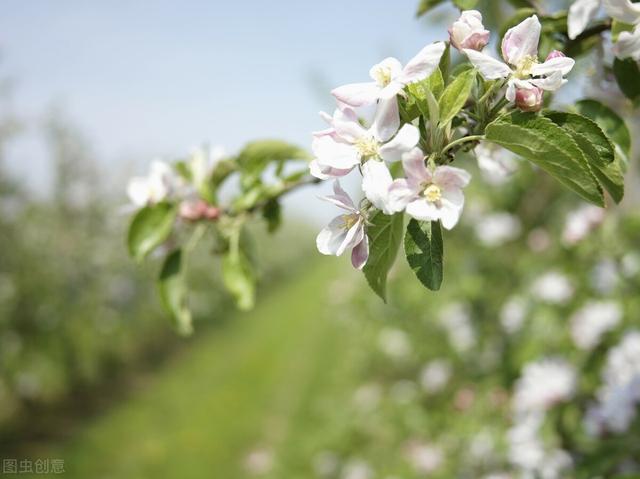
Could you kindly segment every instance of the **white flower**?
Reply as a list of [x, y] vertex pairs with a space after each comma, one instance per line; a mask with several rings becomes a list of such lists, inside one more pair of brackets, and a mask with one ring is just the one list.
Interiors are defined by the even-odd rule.
[[226, 152], [224, 148], [220, 146], [217, 146], [212, 148], [199, 148], [195, 149], [188, 164], [189, 169], [191, 173], [191, 179], [193, 184], [198, 191], [202, 191], [205, 185], [208, 181], [216, 165], [226, 156]]
[[399, 359], [407, 357], [411, 352], [411, 344], [407, 335], [404, 331], [396, 329], [385, 328], [379, 333], [378, 340], [379, 346], [383, 353], [392, 358]]
[[613, 51], [616, 56], [621, 59], [631, 58], [636, 61], [640, 61], [640, 5], [633, 3], [629, 0], [602, 0], [605, 9], [608, 15], [617, 20], [623, 23], [630, 24], [634, 26], [631, 32], [626, 31], [619, 33], [617, 42], [614, 44]]
[[495, 144], [488, 142], [480, 142], [474, 149], [478, 164], [485, 180], [492, 184], [498, 185], [504, 183], [508, 177], [514, 173], [517, 165], [512, 153], [505, 149]]
[[372, 469], [369, 464], [362, 460], [356, 459], [352, 459], [344, 466], [341, 477], [343, 479], [372, 479], [374, 474]]
[[574, 289], [568, 278], [564, 275], [556, 271], [551, 271], [539, 277], [533, 284], [531, 290], [533, 295], [538, 299], [545, 302], [553, 304], [564, 304], [570, 300], [574, 293]]
[[414, 469], [421, 474], [430, 474], [437, 470], [442, 465], [444, 458], [443, 451], [438, 447], [434, 445], [414, 440], [408, 442], [405, 447], [405, 453], [408, 460]]
[[404, 153], [416, 146], [419, 140], [419, 130], [411, 124], [404, 124], [401, 129], [397, 102], [393, 100], [379, 102], [372, 125], [368, 128], [363, 127], [358, 121], [354, 111], [346, 109], [340, 113], [334, 114], [332, 123], [334, 128], [315, 134], [312, 145], [315, 160], [310, 165], [311, 174], [321, 179], [346, 175], [357, 166], [368, 160], [383, 160], [391, 162], [399, 161]]
[[161, 202], [169, 198], [176, 193], [180, 185], [180, 179], [170, 165], [161, 161], [154, 161], [151, 165], [150, 174], [145, 177], [133, 177], [129, 182], [127, 188], [127, 193], [132, 204], [139, 208]]
[[420, 383], [424, 391], [428, 393], [437, 393], [443, 390], [449, 381], [452, 374], [452, 366], [447, 360], [442, 359], [431, 361], [425, 365], [420, 374]]
[[458, 20], [455, 21], [449, 29], [450, 40], [452, 45], [459, 50], [466, 49], [471, 49], [480, 51], [488, 44], [489, 40], [490, 32], [484, 28], [482, 21], [482, 16], [480, 12], [475, 10], [468, 10], [462, 12]]
[[404, 68], [398, 60], [392, 57], [387, 58], [372, 67], [369, 73], [374, 82], [348, 84], [335, 89], [331, 92], [339, 102], [352, 106], [360, 106], [374, 103], [380, 99], [385, 100], [393, 99], [406, 85], [420, 81], [428, 77], [438, 67], [440, 59], [445, 49], [445, 42], [437, 42], [423, 48], [414, 58], [410, 60]]
[[619, 279], [619, 274], [616, 262], [610, 258], [603, 258], [596, 264], [591, 272], [590, 277], [592, 287], [601, 294], [605, 295], [611, 293], [615, 288]]
[[605, 215], [604, 209], [591, 205], [586, 204], [569, 213], [567, 216], [562, 236], [563, 241], [569, 245], [574, 245], [584, 238], [594, 229], [604, 221]]
[[598, 345], [603, 334], [613, 329], [622, 320], [622, 311], [618, 303], [611, 301], [591, 301], [586, 304], [571, 317], [571, 335], [574, 342], [578, 348], [585, 350], [589, 350]]
[[513, 399], [513, 407], [516, 413], [527, 413], [533, 411], [546, 411], [555, 404], [569, 400], [573, 395], [576, 382], [576, 373], [574, 367], [565, 361], [556, 359], [544, 359], [539, 361], [526, 364], [520, 377], [516, 383]]
[[513, 334], [519, 331], [522, 327], [526, 318], [527, 310], [527, 304], [523, 297], [515, 296], [508, 299], [501, 309], [500, 318], [501, 324], [504, 330], [509, 334]]
[[473, 64], [486, 80], [508, 79], [506, 95], [507, 100], [512, 102], [516, 100], [516, 89], [539, 89], [550, 91], [557, 91], [566, 81], [563, 77], [569, 73], [575, 64], [573, 59], [563, 56], [558, 56], [554, 51], [543, 64], [538, 62], [538, 45], [540, 37], [541, 25], [535, 14], [514, 27], [508, 30], [503, 39], [502, 46], [502, 54], [506, 64], [486, 54], [470, 49], [463, 50]]
[[392, 209], [396, 211], [406, 210], [407, 214], [419, 220], [428, 221], [441, 221], [443, 226], [447, 229], [451, 229], [458, 223], [464, 204], [464, 197], [462, 189], [467, 186], [471, 178], [469, 173], [461, 169], [448, 166], [438, 166], [431, 170], [426, 167], [422, 151], [417, 148], [403, 156], [403, 165], [406, 178], [393, 181], [389, 191], [389, 199]]
[[462, 353], [466, 352], [474, 346], [476, 342], [476, 335], [471, 323], [469, 309], [466, 305], [459, 303], [452, 303], [445, 308], [439, 315], [440, 324], [444, 327], [447, 332], [450, 343], [457, 352]]
[[341, 187], [338, 180], [334, 180], [334, 195], [322, 198], [348, 212], [333, 219], [317, 236], [316, 243], [319, 252], [325, 255], [341, 256], [348, 248], [352, 248], [352, 263], [355, 268], [362, 269], [366, 263], [369, 253], [368, 240], [365, 229], [365, 218], [356, 207], [350, 197]]
[[506, 212], [495, 213], [479, 218], [475, 226], [475, 232], [477, 237], [485, 246], [492, 247], [499, 246], [518, 237], [521, 232], [521, 224], [519, 218]]

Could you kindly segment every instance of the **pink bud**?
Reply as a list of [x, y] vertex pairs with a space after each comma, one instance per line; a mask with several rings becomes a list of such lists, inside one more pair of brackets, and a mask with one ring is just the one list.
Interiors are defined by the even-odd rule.
[[218, 219], [220, 212], [219, 208], [212, 206], [201, 200], [194, 200], [192, 201], [183, 201], [180, 205], [179, 216], [183, 219], [189, 221], [196, 221], [204, 219], [211, 220]]
[[458, 20], [453, 23], [449, 29], [449, 33], [451, 44], [458, 49], [471, 49], [479, 51], [483, 49], [488, 44], [489, 40], [490, 32], [484, 28], [480, 12], [472, 10], [462, 12]]
[[543, 98], [543, 90], [537, 87], [533, 87], [531, 88], [520, 88], [516, 90], [515, 106], [521, 110], [527, 112], [537, 112], [542, 108]]
[[552, 50], [548, 55], [545, 61], [548, 61], [554, 58], [559, 58], [566, 57], [566, 55], [560, 51], [556, 50]]

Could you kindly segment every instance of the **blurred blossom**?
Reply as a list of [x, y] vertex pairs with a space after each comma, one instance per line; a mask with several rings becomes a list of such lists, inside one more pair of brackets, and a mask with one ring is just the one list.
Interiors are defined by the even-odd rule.
[[522, 296], [511, 296], [503, 306], [500, 315], [501, 324], [504, 330], [509, 334], [513, 334], [519, 331], [522, 327], [526, 318], [527, 310], [527, 302]]
[[513, 408], [518, 413], [530, 411], [544, 411], [556, 404], [570, 399], [573, 395], [576, 382], [576, 372], [573, 366], [563, 360], [555, 359], [544, 359], [524, 365], [521, 377], [516, 382], [513, 400]]
[[271, 451], [264, 449], [257, 449], [247, 454], [244, 461], [244, 465], [247, 471], [248, 472], [253, 475], [264, 475], [270, 472], [273, 467], [273, 455]]
[[388, 356], [395, 359], [401, 359], [405, 358], [411, 354], [411, 344], [408, 336], [404, 331], [397, 329], [386, 328], [379, 333], [378, 340], [378, 344], [382, 352]]
[[547, 230], [543, 228], [534, 228], [529, 234], [527, 238], [527, 244], [532, 252], [542, 252], [548, 249], [551, 245], [551, 238]]
[[456, 392], [454, 399], [454, 404], [455, 408], [461, 411], [465, 411], [472, 407], [475, 400], [475, 393], [473, 389], [469, 388], [462, 388]]
[[485, 246], [492, 247], [499, 246], [518, 237], [521, 232], [521, 224], [519, 218], [508, 213], [500, 212], [485, 216], [479, 219], [475, 226], [475, 232], [477, 237]]
[[338, 469], [339, 465], [339, 460], [336, 454], [330, 451], [324, 451], [319, 453], [314, 457], [313, 464], [314, 470], [317, 476], [322, 477], [326, 477], [334, 475]]
[[503, 472], [495, 472], [481, 477], [483, 478], [481, 479], [514, 479], [512, 478], [514, 477], [507, 473]]
[[469, 453], [477, 462], [482, 463], [488, 462], [495, 451], [495, 441], [493, 436], [488, 430], [483, 430], [473, 436], [469, 445]]
[[585, 419], [585, 424], [587, 431], [594, 435], [604, 431], [611, 431], [617, 433], [626, 432], [636, 415], [636, 406], [640, 399], [640, 331], [634, 330], [625, 334], [620, 343], [609, 351], [603, 373], [603, 384], [597, 394], [598, 402], [590, 408]]
[[573, 340], [578, 348], [585, 350], [593, 349], [600, 341], [602, 335], [611, 330], [619, 323], [622, 318], [622, 309], [618, 303], [611, 301], [590, 301], [572, 316], [571, 321], [571, 335]]
[[538, 300], [552, 304], [565, 304], [571, 299], [574, 293], [574, 289], [567, 276], [556, 271], [552, 271], [544, 274], [535, 280], [531, 289], [532, 293]]
[[632, 251], [624, 255], [622, 259], [621, 266], [621, 272], [625, 277], [630, 278], [636, 276], [640, 271], [640, 254], [634, 251]]
[[407, 443], [405, 447], [405, 453], [409, 462], [416, 471], [421, 474], [430, 474], [437, 470], [442, 464], [444, 460], [444, 453], [438, 446], [431, 444], [421, 442], [417, 440], [412, 440]]
[[460, 303], [452, 303], [445, 308], [439, 316], [440, 324], [444, 327], [447, 332], [450, 343], [455, 350], [460, 353], [467, 351], [475, 345], [476, 340], [476, 336], [472, 326], [469, 312], [467, 306]]
[[424, 391], [428, 393], [437, 393], [443, 390], [449, 381], [452, 374], [452, 368], [450, 362], [443, 359], [434, 360], [426, 364], [420, 374], [420, 383]]
[[382, 397], [382, 391], [380, 385], [373, 383], [367, 384], [361, 386], [355, 391], [353, 399], [355, 406], [361, 408], [366, 411], [371, 411], [377, 407]]
[[417, 387], [415, 383], [411, 381], [407, 380], [402, 380], [394, 383], [389, 391], [391, 399], [398, 404], [408, 404], [412, 402], [416, 399], [417, 395]]
[[590, 205], [584, 205], [568, 214], [565, 223], [564, 229], [562, 235], [563, 242], [568, 245], [573, 245], [580, 241], [604, 221], [605, 215], [605, 209]]
[[601, 260], [596, 264], [591, 273], [591, 284], [594, 289], [601, 294], [606, 295], [612, 293], [617, 285], [619, 274], [617, 266], [614, 260], [607, 258], [602, 260]]
[[342, 472], [341, 479], [371, 479], [375, 476], [372, 469], [367, 462], [359, 459], [352, 459], [345, 464]]
[[478, 166], [481, 171], [484, 180], [488, 183], [494, 185], [501, 185], [508, 181], [509, 177], [517, 170], [517, 163], [512, 153], [505, 149], [492, 143], [486, 142], [482, 142], [475, 147], [474, 152], [477, 158]]
[[140, 208], [160, 202], [173, 196], [182, 187], [184, 183], [171, 166], [167, 163], [162, 161], [157, 160], [152, 163], [148, 176], [142, 177], [133, 177], [129, 182], [127, 188], [127, 193], [131, 202], [135, 207]]

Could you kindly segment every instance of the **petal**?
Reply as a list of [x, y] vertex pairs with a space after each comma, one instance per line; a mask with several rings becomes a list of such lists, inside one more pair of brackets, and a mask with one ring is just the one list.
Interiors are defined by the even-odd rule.
[[464, 206], [464, 200], [465, 202], [464, 194], [460, 188], [452, 187], [447, 187], [442, 190], [442, 200], [448, 204], [456, 207], [460, 209]]
[[464, 49], [463, 51], [467, 56], [470, 61], [479, 71], [485, 80], [493, 80], [508, 77], [512, 72], [509, 66], [502, 62], [486, 54], [470, 49]]
[[142, 207], [146, 205], [149, 201], [149, 183], [147, 177], [132, 177], [127, 186], [127, 194], [132, 204], [138, 207]]
[[313, 138], [312, 149], [316, 159], [321, 169], [327, 167], [345, 170], [351, 169], [360, 163], [360, 156], [356, 148], [349, 144], [337, 142], [332, 138], [327, 136]]
[[562, 71], [557, 71], [543, 79], [532, 79], [527, 82], [542, 89], [548, 91], [555, 91], [559, 89], [567, 81], [563, 79]]
[[451, 230], [455, 226], [459, 220], [462, 210], [462, 208], [453, 203], [444, 197], [440, 200], [441, 204], [439, 210], [440, 218], [442, 225], [445, 229]]
[[397, 212], [403, 211], [409, 203], [417, 199], [418, 195], [419, 195], [418, 184], [410, 182], [405, 179], [398, 179], [393, 181], [389, 189], [388, 195], [388, 207], [390, 211]]
[[333, 123], [336, 133], [340, 138], [349, 143], [355, 143], [359, 139], [368, 136], [367, 130], [361, 125], [356, 121], [347, 120], [339, 119], [335, 119]]
[[425, 155], [419, 148], [415, 148], [404, 154], [402, 158], [402, 161], [404, 172], [410, 182], [417, 184], [431, 182], [432, 176], [431, 172], [427, 168], [425, 162]]
[[401, 75], [397, 79], [402, 83], [407, 84], [417, 82], [426, 78], [433, 73], [438, 66], [441, 58], [446, 46], [444, 42], [436, 42], [425, 47], [414, 57], [410, 60], [404, 68]]
[[613, 48], [614, 54], [621, 59], [632, 58], [638, 62], [640, 59], [640, 27], [636, 27], [633, 32], [622, 32], [619, 34], [618, 41]]
[[419, 130], [414, 126], [410, 124], [405, 124], [391, 141], [381, 146], [379, 150], [380, 156], [386, 161], [393, 162], [401, 160], [403, 154], [410, 151], [418, 144], [420, 137]]
[[545, 75], [549, 75], [558, 71], [562, 72], [563, 75], [567, 75], [572, 69], [576, 62], [572, 58], [566, 57], [555, 57], [541, 64], [534, 65], [531, 71], [532, 71], [532, 75], [536, 76]]
[[331, 92], [336, 99], [344, 104], [356, 107], [375, 103], [378, 99], [380, 91], [380, 88], [376, 82], [368, 82], [366, 83], [356, 83], [346, 85], [336, 88]]
[[510, 102], [514, 102], [515, 101], [516, 93], [516, 81], [512, 79], [510, 80], [509, 80], [505, 94], [505, 98]]
[[337, 251], [337, 256], [342, 255], [347, 249], [352, 248], [358, 244], [363, 240], [364, 236], [364, 226], [363, 221], [361, 218], [347, 231], [342, 243], [339, 247]]
[[353, 168], [347, 169], [338, 169], [325, 166], [320, 166], [317, 160], [312, 160], [309, 164], [310, 174], [315, 177], [321, 180], [326, 180], [328, 179], [341, 177], [345, 176], [351, 172]]
[[600, 0], [575, 0], [569, 9], [568, 16], [568, 34], [570, 39], [574, 39], [585, 30], [586, 27], [595, 16], [600, 5]]
[[629, 24], [635, 24], [640, 22], [640, 4], [635, 4], [628, 0], [602, 0], [603, 5], [608, 15], [613, 18], [621, 22]]
[[363, 165], [362, 170], [363, 175], [362, 188], [368, 200], [377, 208], [388, 214], [394, 213], [389, 207], [389, 187], [391, 186], [393, 179], [387, 167], [382, 161], [370, 160]]
[[328, 226], [321, 230], [316, 239], [316, 245], [319, 252], [324, 255], [334, 255], [339, 256], [338, 252], [346, 237], [347, 233], [344, 228], [344, 220], [343, 216], [338, 216], [331, 221]]
[[393, 57], [388, 57], [383, 60], [377, 64], [372, 67], [369, 72], [370, 77], [375, 81], [381, 86], [381, 77], [386, 76], [390, 79], [396, 78], [402, 71], [402, 65], [399, 60]]
[[406, 208], [406, 213], [416, 219], [424, 221], [436, 221], [440, 219], [440, 212], [436, 205], [423, 198], [419, 198], [409, 203]]
[[386, 100], [395, 99], [398, 94], [404, 88], [404, 84], [396, 80], [394, 80], [382, 89], [379, 96], [381, 100]]
[[502, 54], [505, 61], [511, 65], [517, 66], [521, 60], [528, 56], [537, 58], [538, 47], [541, 30], [541, 25], [536, 15], [533, 15], [514, 27], [508, 30], [503, 39], [502, 44]]
[[380, 142], [385, 142], [395, 135], [400, 125], [400, 121], [398, 103], [395, 98], [394, 99], [381, 101], [379, 102], [373, 124], [369, 132]]
[[471, 179], [471, 175], [466, 171], [460, 168], [448, 166], [438, 166], [435, 171], [433, 180], [435, 184], [444, 188], [456, 188], [458, 189], [466, 187], [469, 183]]
[[333, 187], [334, 195], [322, 197], [321, 199], [325, 200], [337, 206], [350, 212], [356, 212], [357, 210], [352, 200], [346, 192], [342, 188], [338, 180], [334, 180]]
[[353, 267], [360, 270], [364, 267], [368, 259], [369, 255], [369, 241], [367, 235], [365, 234], [362, 241], [358, 244], [352, 249], [352, 254], [351, 259]]

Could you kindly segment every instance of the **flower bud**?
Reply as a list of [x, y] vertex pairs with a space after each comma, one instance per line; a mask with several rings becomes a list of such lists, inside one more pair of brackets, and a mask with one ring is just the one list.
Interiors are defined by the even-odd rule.
[[467, 10], [462, 13], [458, 20], [453, 23], [449, 29], [450, 40], [452, 45], [459, 50], [466, 49], [471, 49], [480, 51], [488, 44], [490, 32], [484, 28], [482, 21], [482, 17], [481, 13], [475, 10]]
[[545, 61], [548, 61], [555, 58], [562, 58], [567, 56], [559, 50], [553, 50], [547, 56]]
[[525, 112], [537, 112], [542, 108], [543, 100], [543, 90], [537, 87], [533, 87], [531, 88], [519, 88], [516, 90], [515, 103], [516, 107]]
[[183, 201], [180, 205], [179, 216], [183, 219], [189, 221], [196, 221], [204, 219], [211, 220], [217, 219], [220, 213], [219, 208], [212, 206], [201, 200], [197, 200], [193, 201]]

